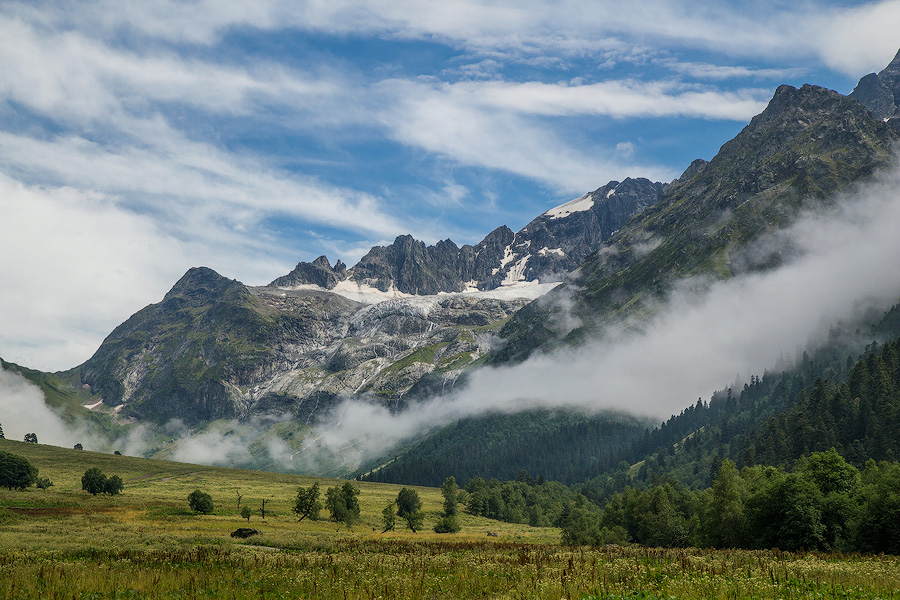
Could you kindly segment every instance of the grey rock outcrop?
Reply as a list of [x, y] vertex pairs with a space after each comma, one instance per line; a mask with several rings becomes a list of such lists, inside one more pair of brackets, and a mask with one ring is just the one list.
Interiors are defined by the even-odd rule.
[[294, 287], [306, 284], [312, 284], [328, 290], [332, 289], [347, 277], [347, 267], [339, 259], [333, 268], [325, 256], [320, 256], [311, 263], [300, 262], [291, 273], [276, 279], [269, 285], [280, 287]]
[[877, 117], [883, 119], [894, 117], [900, 118], [900, 50], [887, 67], [877, 74], [872, 73], [861, 78], [855, 89], [850, 93], [850, 97], [857, 100]]

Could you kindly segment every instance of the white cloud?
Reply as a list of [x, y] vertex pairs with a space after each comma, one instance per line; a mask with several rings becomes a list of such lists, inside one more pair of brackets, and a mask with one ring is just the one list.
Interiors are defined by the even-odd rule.
[[615, 144], [601, 142], [592, 148], [578, 148], [570, 140], [562, 139], [543, 118], [583, 116], [640, 117], [668, 117], [687, 116], [714, 119], [748, 119], [764, 109], [763, 90], [747, 90], [730, 93], [691, 89], [671, 83], [648, 83], [613, 81], [589, 85], [498, 82], [465, 82], [453, 84], [392, 80], [379, 83], [379, 93], [397, 100], [386, 104], [382, 120], [393, 138], [404, 143], [446, 156], [463, 164], [503, 170], [544, 181], [555, 188], [578, 194], [609, 180], [632, 176], [667, 181], [678, 175], [673, 169], [635, 162], [631, 156], [615, 152]]
[[900, 40], [898, 33], [900, 26], [900, 0], [888, 0], [879, 2], [873, 2], [850, 8], [831, 10], [813, 17], [812, 21], [814, 34], [811, 40], [824, 58], [826, 64], [846, 74], [857, 77], [872, 72], [877, 72], [884, 68], [897, 53]]
[[188, 245], [161, 232], [149, 218], [121, 209], [106, 196], [82, 192], [72, 188], [26, 186], [0, 174], [0, 211], [3, 217], [0, 227], [0, 252], [5, 258], [0, 264], [0, 277], [7, 293], [0, 295], [0, 357], [32, 367], [50, 370], [67, 369], [88, 358], [111, 329], [153, 299], [157, 302], [188, 262]]
[[196, 59], [183, 58], [172, 52], [160, 51], [144, 55], [118, 48], [89, 37], [77, 31], [43, 31], [32, 24], [0, 16], [0, 36], [8, 42], [0, 46], [0, 94], [63, 121], [107, 122], [113, 116], [154, 108], [152, 103], [181, 102], [214, 113], [249, 113], [268, 98], [283, 103], [327, 103], [342, 91], [338, 82], [329, 80], [322, 72], [313, 76], [286, 69], [280, 65], [262, 62], [249, 68], [227, 67]]
[[447, 95], [460, 98], [468, 103], [525, 114], [552, 116], [594, 115], [618, 118], [635, 117], [694, 117], [707, 119], [748, 120], [762, 110], [771, 94], [769, 89], [754, 89], [726, 92], [664, 81], [645, 82], [626, 80], [581, 85], [551, 84], [536, 82], [501, 82], [461, 83], [443, 86]]
[[40, 389], [19, 375], [0, 367], [0, 412], [3, 418], [2, 423], [4, 437], [21, 441], [27, 433], [36, 433], [39, 443], [70, 446], [83, 441], [78, 434], [66, 426], [57, 415], [46, 406], [43, 394]]
[[884, 65], [897, 49], [896, 24], [900, 15], [900, 0], [881, 0], [847, 8], [828, 1], [701, 4], [672, 0], [651, 0], [631, 5], [624, 11], [618, 4], [535, 0], [420, 2], [416, 0], [313, 0], [303, 3], [269, 0], [249, 4], [238, 0], [204, 0], [188, 3], [163, 0], [155, 2], [101, 0], [80, 4], [75, 12], [56, 2], [6, 2], [5, 13], [22, 17], [52, 28], [82, 28], [111, 38], [124, 32], [175, 43], [214, 45], [231, 29], [253, 28], [265, 31], [292, 28], [335, 35], [373, 36], [388, 39], [436, 40], [485, 56], [502, 54], [504, 61], [544, 59], [557, 62], [571, 56], [601, 56], [613, 50], [620, 59], [628, 60], [633, 49], [652, 38], [654, 46], [712, 50], [733, 56], [776, 58], [780, 56], [819, 57], [830, 65], [852, 75]]
[[673, 59], [663, 59], [658, 61], [675, 72], [688, 75], [695, 78], [709, 80], [744, 79], [750, 78], [761, 79], [771, 79], [786, 80], [800, 75], [806, 70], [801, 68], [784, 68], [780, 69], [768, 68], [755, 68], [743, 66], [718, 65], [706, 63], [688, 62], [680, 62]]

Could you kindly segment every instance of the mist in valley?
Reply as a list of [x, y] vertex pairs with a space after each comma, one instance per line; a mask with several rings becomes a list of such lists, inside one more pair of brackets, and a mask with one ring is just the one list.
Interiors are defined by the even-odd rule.
[[[267, 468], [309, 473], [349, 473], [362, 464], [388, 454], [401, 443], [460, 418], [537, 409], [569, 409], [594, 414], [613, 410], [660, 421], [718, 390], [758, 373], [782, 367], [802, 349], [812, 350], [824, 343], [836, 324], [850, 330], [886, 310], [900, 299], [900, 272], [896, 260], [900, 253], [900, 168], [839, 197], [829, 208], [805, 214], [791, 227], [760, 239], [741, 254], [731, 257], [733, 270], [744, 272], [728, 280], [687, 279], [674, 286], [665, 303], [653, 307], [653, 316], [636, 327], [606, 329], [600, 338], [579, 347], [537, 354], [517, 365], [481, 368], [471, 373], [464, 384], [448, 385], [443, 395], [412, 404], [397, 413], [369, 397], [345, 397], [298, 442], [289, 443], [273, 433], [285, 416], [263, 416], [241, 421], [219, 422], [195, 432], [176, 420], [157, 431], [138, 425], [128, 437], [110, 442], [85, 430], [71, 430], [44, 402], [40, 390], [12, 372], [0, 370], [0, 421], [8, 438], [21, 439], [26, 432], [37, 432], [40, 442], [71, 447], [75, 442], [103, 452], [115, 448], [139, 456], [168, 439], [169, 458], [186, 462], [226, 465], [258, 465], [249, 448], [261, 449]], [[752, 265], [769, 265], [768, 270], [752, 270]]]

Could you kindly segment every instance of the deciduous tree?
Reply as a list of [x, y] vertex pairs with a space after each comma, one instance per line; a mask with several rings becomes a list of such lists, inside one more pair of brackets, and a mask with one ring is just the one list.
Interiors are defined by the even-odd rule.
[[318, 481], [308, 488], [299, 487], [292, 511], [298, 516], [298, 522], [303, 520], [304, 518], [309, 517], [313, 520], [318, 519], [319, 513], [323, 506], [319, 499], [320, 493]]
[[391, 501], [382, 511], [382, 519], [384, 527], [382, 533], [396, 529], [395, 528], [396, 520], [395, 503]]
[[422, 528], [424, 519], [424, 515], [421, 510], [422, 504], [417, 492], [412, 489], [404, 487], [400, 491], [396, 500], [397, 510], [397, 516], [404, 519], [407, 523], [407, 527], [414, 532]]
[[444, 501], [443, 505], [444, 509], [443, 513], [434, 526], [435, 533], [454, 533], [460, 531], [460, 527], [457, 514], [457, 499], [458, 487], [454, 477], [450, 476], [444, 482], [441, 487], [441, 492], [444, 497]]
[[96, 467], [93, 467], [86, 470], [81, 480], [82, 482], [82, 489], [93, 495], [101, 493], [105, 491], [106, 481], [106, 476], [102, 473], [100, 469]]
[[341, 487], [335, 487], [329, 488], [326, 492], [325, 506], [329, 510], [333, 521], [346, 523], [349, 528], [358, 520], [360, 512], [360, 508], [358, 500], [359, 490], [349, 481], [344, 483]]

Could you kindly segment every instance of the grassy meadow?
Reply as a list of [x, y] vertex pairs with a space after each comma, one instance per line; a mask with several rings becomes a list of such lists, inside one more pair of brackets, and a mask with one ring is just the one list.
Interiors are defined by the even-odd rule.
[[[404, 529], [381, 534], [381, 510], [397, 495], [400, 485], [360, 483], [361, 522], [351, 530], [326, 520], [298, 522], [290, 509], [298, 487], [319, 481], [322, 490], [343, 482], [292, 475], [229, 469], [119, 456], [0, 440], [0, 450], [25, 455], [54, 485], [46, 490], [0, 491], [0, 598], [83, 599], [120, 598], [321, 598], [326, 599], [511, 598], [900, 598], [900, 558], [880, 556], [795, 555], [772, 551], [661, 550], [632, 547], [576, 548], [559, 546], [559, 530], [503, 523], [461, 514], [461, 533], [437, 535], [430, 530], [441, 508], [442, 497], [436, 488], [417, 488], [427, 515], [424, 531], [413, 533]], [[107, 475], [119, 475], [126, 483], [122, 495], [93, 497], [81, 490], [80, 477], [88, 467], [98, 467]], [[212, 495], [216, 507], [212, 515], [195, 515], [188, 509], [187, 495], [198, 488]], [[262, 534], [240, 541], [229, 534], [242, 525], [258, 529]], [[237, 508], [238, 495], [255, 512], [248, 523]], [[259, 510], [265, 498], [267, 515], [263, 522]]]

